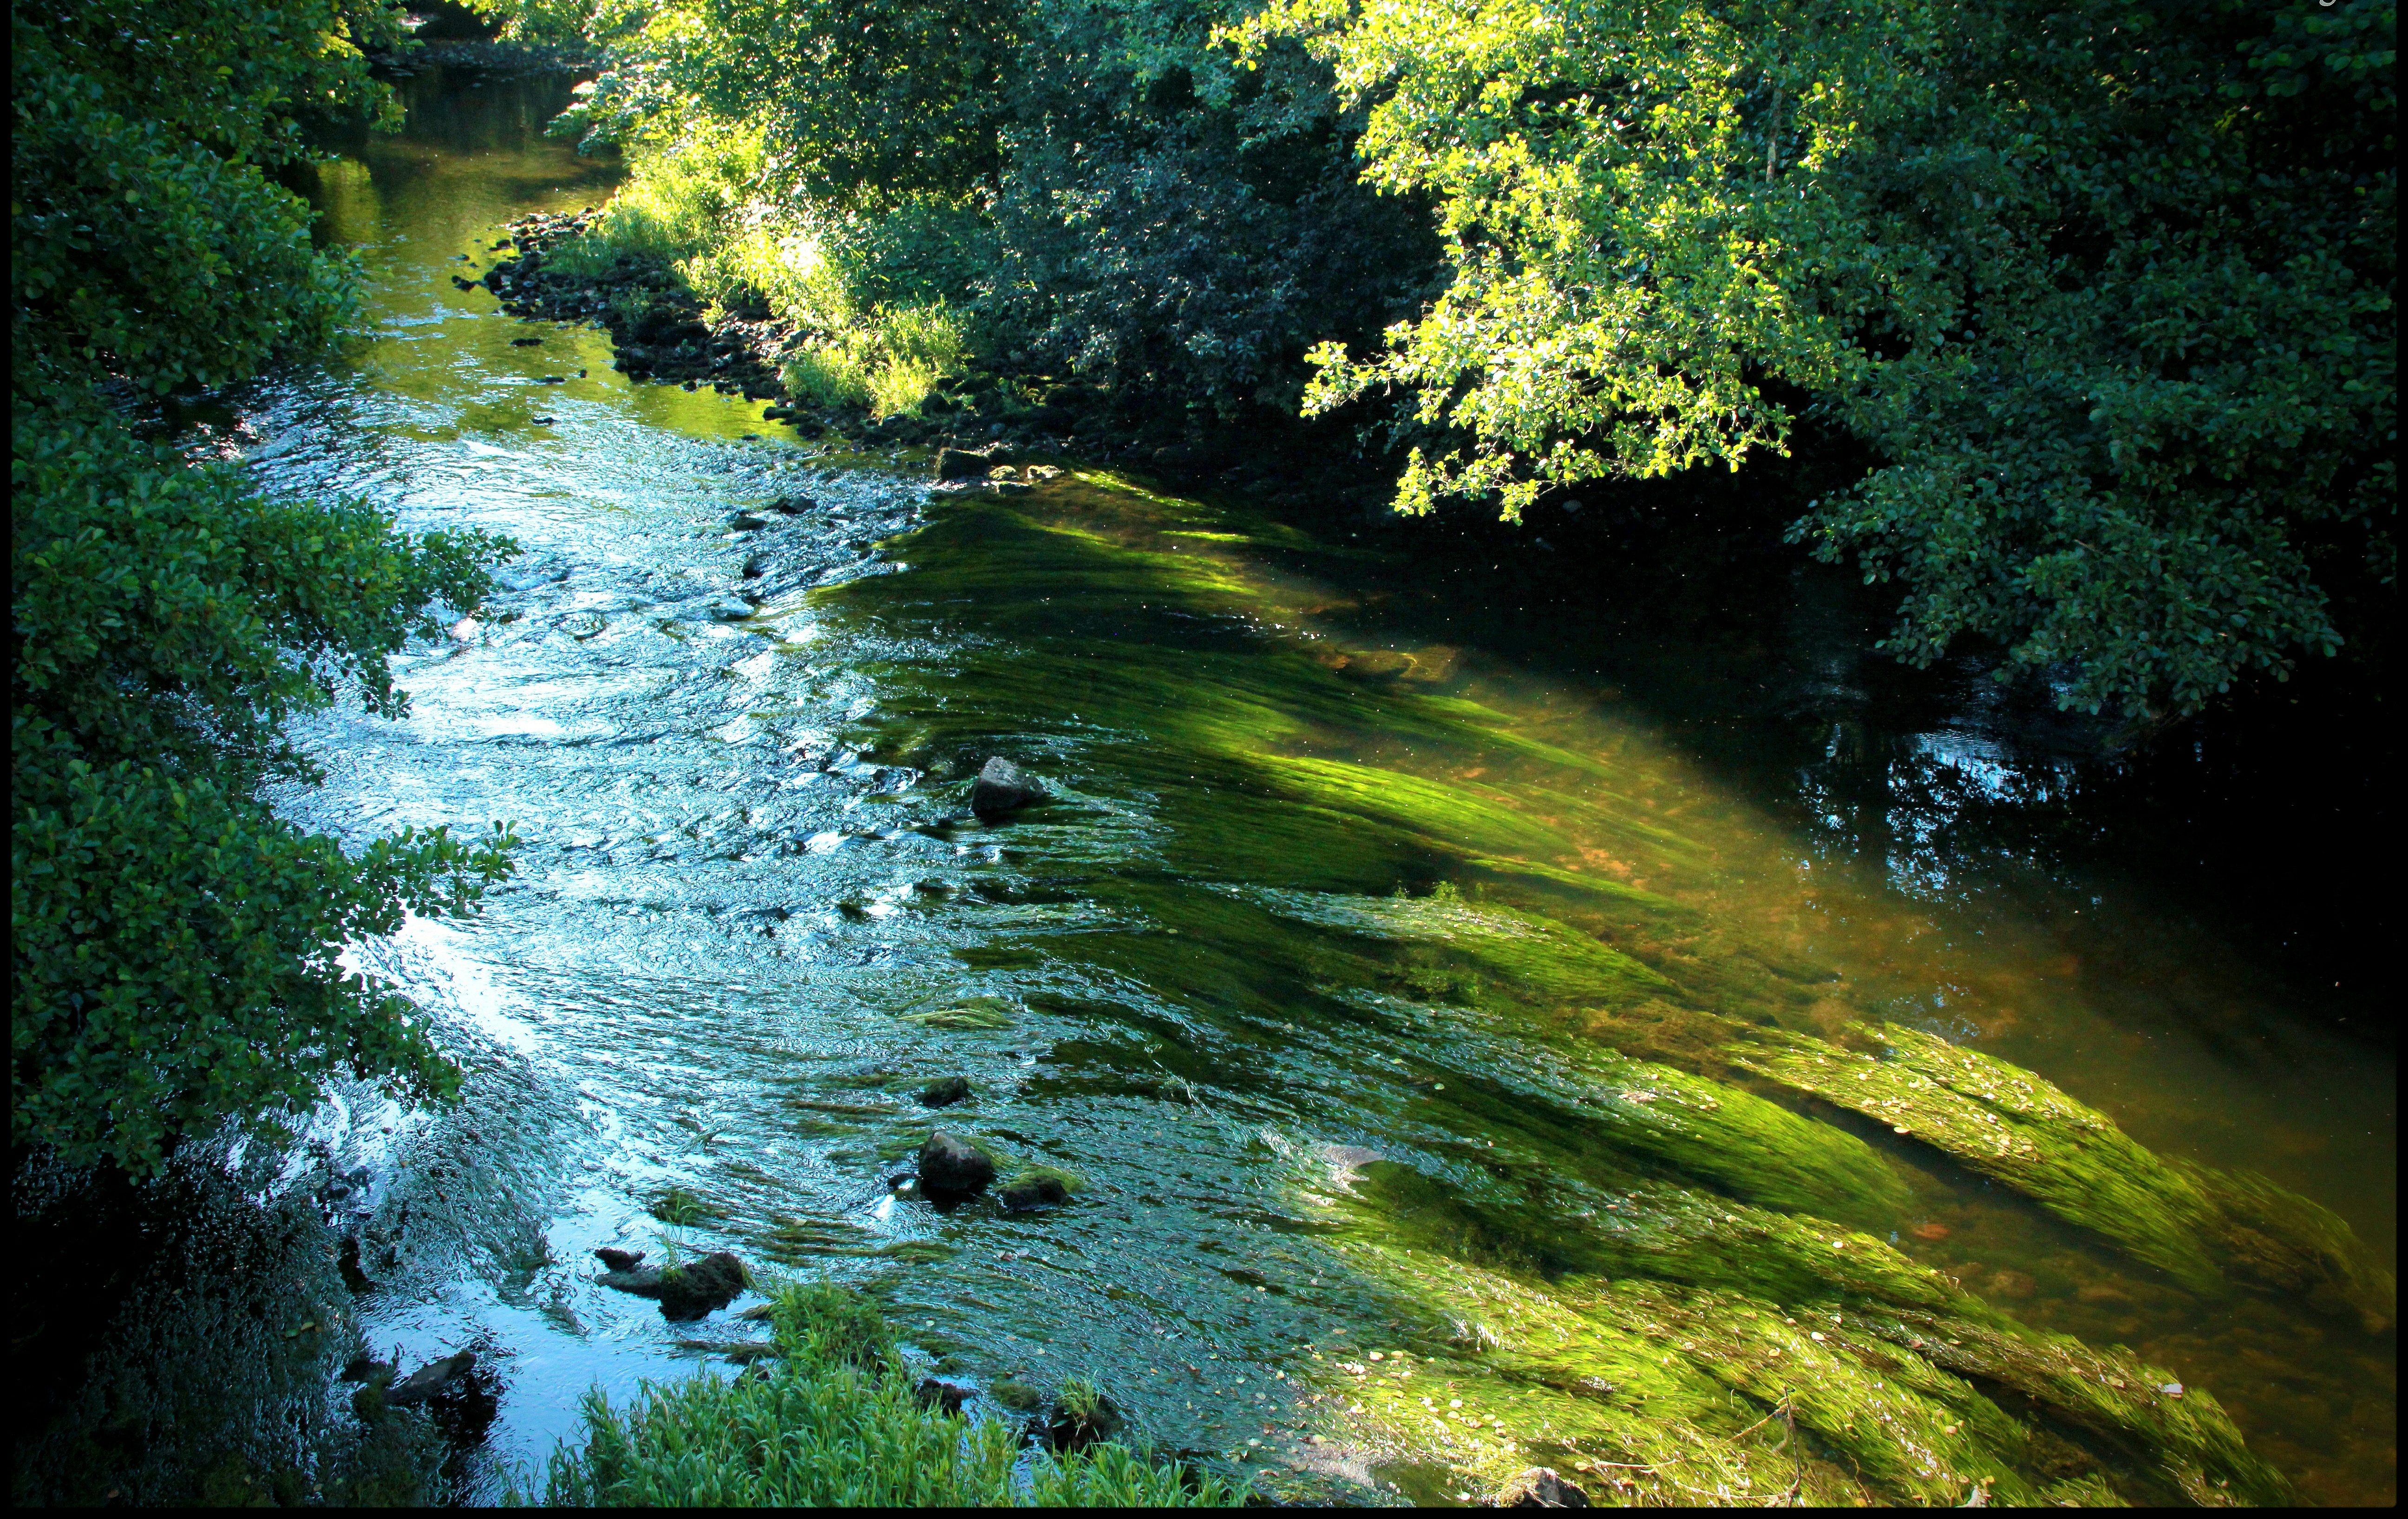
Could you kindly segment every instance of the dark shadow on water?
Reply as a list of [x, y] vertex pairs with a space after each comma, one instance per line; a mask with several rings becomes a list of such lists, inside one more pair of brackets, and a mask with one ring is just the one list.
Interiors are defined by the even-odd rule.
[[427, 1410], [355, 1412], [335, 1370], [364, 1353], [335, 1232], [307, 1182], [265, 1198], [248, 1190], [220, 1149], [190, 1144], [161, 1178], [144, 1181], [112, 1170], [73, 1170], [39, 1155], [18, 1155], [11, 1166], [18, 1282], [8, 1362], [20, 1413], [14, 1441], [11, 1501], [19, 1506], [190, 1506], [413, 1505], [442, 1500], [480, 1445], [499, 1404], [491, 1371], [449, 1390]]
[[[2387, 1052], [2396, 1049], [2396, 1022], [2386, 1014], [2387, 897], [2369, 878], [2394, 830], [2386, 695], [2388, 603], [2358, 609], [2366, 652], [2345, 659], [2303, 658], [2287, 681], [2246, 681], [2215, 708], [2130, 745], [2117, 715], [2059, 710], [2042, 674], [1996, 681], [1994, 653], [1978, 640], [1928, 670], [1905, 666], [1876, 649], [1895, 618], [1896, 595], [1782, 540], [1805, 498], [1846, 471], [1845, 458], [1578, 491], [1576, 512], [1551, 499], [1516, 528], [1467, 507], [1427, 520], [1297, 517], [1325, 541], [1376, 551], [1352, 563], [1315, 555], [1312, 572], [1346, 585], [1354, 604], [1322, 611], [1322, 620], [1372, 642], [1473, 647], [1611, 710], [1635, 711], [1713, 776], [1842, 854], [1890, 859], [1903, 884], [1945, 898], [1958, 878], [2010, 887], [2065, 931], [2076, 954], [2101, 962], [2151, 954], [2145, 924], [2172, 917], [2241, 950], [2235, 964], [2294, 1018]], [[2249, 1018], [2220, 1028], [2214, 998], [2188, 998], [2188, 1018], [2247, 1059], [2283, 1026]], [[2097, 895], [2108, 911], [2075, 916]]]

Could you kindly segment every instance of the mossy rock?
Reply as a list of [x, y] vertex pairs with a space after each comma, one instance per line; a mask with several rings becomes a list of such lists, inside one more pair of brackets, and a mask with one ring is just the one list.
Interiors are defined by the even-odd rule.
[[987, 1386], [988, 1395], [1004, 1406], [1016, 1412], [1031, 1412], [1041, 1406], [1043, 1396], [1037, 1388], [1009, 1378], [996, 1380]]
[[1017, 1170], [997, 1193], [997, 1200], [1007, 1211], [1026, 1211], [1066, 1204], [1083, 1186], [1083, 1181], [1076, 1172], [1044, 1166], [1031, 1166]]

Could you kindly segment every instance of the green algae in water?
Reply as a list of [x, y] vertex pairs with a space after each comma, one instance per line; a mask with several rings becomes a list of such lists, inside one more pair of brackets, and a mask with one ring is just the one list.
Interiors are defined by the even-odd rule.
[[2327, 1210], [2258, 1177], [2161, 1159], [2126, 1136], [2111, 1120], [2029, 1072], [1910, 1028], [1864, 1025], [1856, 1030], [1875, 1051], [1851, 1051], [1799, 1038], [1764, 1037], [1738, 1055], [1739, 1064], [1842, 1107], [1872, 1116], [2036, 1199], [2055, 1213], [2100, 1234], [2198, 1294], [2217, 1295], [2235, 1283], [2293, 1295], [2324, 1311], [2354, 1313], [2369, 1333], [2379, 1333], [2396, 1319], [2396, 1287], [2391, 1275], [2371, 1265], [2349, 1225]]
[[[2282, 1482], [2249, 1455], [2211, 1397], [2157, 1396], [2170, 1375], [2029, 1330], [1847, 1224], [1895, 1228], [1913, 1203], [1907, 1179], [1860, 1139], [1719, 1079], [1734, 1067], [1784, 1082], [1763, 1052], [1832, 1059], [1833, 970], [1701, 911], [1681, 884], [1714, 880], [1714, 850], [1640, 810], [1599, 761], [1518, 733], [1486, 704], [1366, 682], [1349, 665], [1402, 671], [1409, 661], [1349, 661], [1264, 635], [1292, 613], [1239, 566], [1206, 554], [1208, 508], [1151, 498], [1106, 503], [1076, 527], [988, 503], [949, 510], [910, 545], [915, 575], [829, 593], [890, 636], [973, 603], [998, 638], [951, 652], [942, 671], [900, 662], [879, 671], [889, 696], [865, 743], [894, 733], [918, 755], [965, 774], [997, 746], [1071, 781], [1098, 809], [1082, 826], [1015, 825], [999, 837], [1082, 898], [1027, 924], [1025, 955], [991, 943], [981, 957], [1119, 990], [1076, 1010], [1109, 1016], [1119, 995], [1225, 1026], [1232, 1016], [1354, 1075], [1320, 1083], [1329, 1115], [1416, 1115], [1486, 1140], [1453, 1145], [1445, 1186], [1472, 1188], [1437, 1265], [1398, 1240], [1395, 1217], [1364, 1224], [1344, 1250], [1366, 1282], [1399, 1284], [1426, 1310], [1473, 1279], [1559, 1329], [1556, 1357], [1494, 1407], [1484, 1481], [1584, 1429], [1629, 1460], [1592, 1474], [1661, 1498], [1962, 1501], [1973, 1488], [2024, 1501], [2282, 1499]], [[1595, 1220], [1593, 1240], [1522, 1225], [1502, 1240], [1469, 1220], [1530, 1204], [1497, 1170], [1554, 1175], [1555, 1200]], [[2125, 1139], [2091, 1168], [2143, 1199], [2179, 1193], [2182, 1172]], [[1844, 1350], [1784, 1322], [1805, 1304], [1885, 1315], [1849, 1327]], [[1611, 1381], [1613, 1366], [1649, 1391], [1605, 1412], [1581, 1379]], [[1384, 1065], [1345, 1048], [1349, 1023], [1413, 1055]], [[1676, 1318], [1711, 1357], [1666, 1348], [1645, 1326]], [[2175, 1248], [2157, 1261], [2203, 1283], [2210, 1254]], [[2117, 1237], [2106, 1209], [2058, 1211]], [[2007, 1412], [1976, 1384], [2043, 1412]], [[1498, 763], [1517, 767], [1505, 785], [1478, 779]]]
[[651, 1205], [650, 1211], [656, 1219], [674, 1226], [691, 1226], [726, 1216], [728, 1210], [709, 1201], [684, 1186], [671, 1186], [664, 1191]]
[[1010, 1028], [1015, 1021], [1010, 1005], [999, 997], [971, 997], [961, 999], [942, 1008], [904, 1013], [903, 1021], [924, 1028], [975, 1031], [993, 1031]]
[[[1679, 895], [1714, 853], [1668, 821], [1639, 821], [1594, 761], [1510, 733], [1486, 705], [1369, 685], [1268, 635], [1252, 582], [1227, 565], [968, 505], [906, 545], [915, 573], [826, 594], [827, 607], [861, 617], [889, 650], [925, 646], [920, 629], [974, 605], [989, 638], [946, 648], [941, 667], [892, 657], [876, 670], [882, 704], [855, 741], [966, 775], [990, 752], [1008, 752], [1090, 810], [955, 835], [996, 855], [953, 878], [991, 935], [958, 955], [1035, 1014], [1195, 1034], [1211, 1053], [1156, 1047], [1204, 1116], [1253, 1101], [1250, 1068], [1275, 1070], [1324, 1122], [1419, 1133], [1461, 1206], [1445, 1207], [1388, 1178], [1396, 1208], [1365, 1217], [1339, 1255], [1428, 1334], [1386, 1436], [1399, 1453], [1480, 1472], [1486, 1490], [1566, 1445], [1604, 1463], [1590, 1477], [1665, 1498], [1960, 1501], [1977, 1486], [2002, 1499], [2282, 1496], [2203, 1394], [2181, 1401], [2190, 1435], [2121, 1394], [2161, 1373], [2034, 1335], [1868, 1235], [1911, 1206], [1905, 1178], [1862, 1139], [1718, 1079], [1737, 1040], [1814, 1009], [1828, 970], [1735, 931]], [[890, 1014], [938, 1033], [980, 1031], [943, 1016], [981, 1002], [927, 983]], [[1418, 1401], [1433, 1365], [1487, 1418], [1477, 1437]], [[803, 1230], [780, 1241], [790, 1260], [861, 1248]], [[1576, 1228], [1538, 1228], [1533, 1177], [1556, 1207], [1585, 1215]], [[1498, 763], [1523, 767], [1500, 785], [1473, 773]], [[1593, 873], [1602, 853], [1631, 879]], [[1810, 1308], [1842, 1322], [1801, 1328]]]
[[[1398, 1458], [1441, 1462], [1491, 1493], [1542, 1454], [1570, 1453], [1570, 1465], [1627, 1500], [1728, 1503], [1963, 1503], [1978, 1489], [1998, 1501], [2283, 1502], [2287, 1486], [2252, 1455], [2210, 1396], [2170, 1394], [2168, 1373], [2065, 1338], [2024, 1329], [1874, 1240], [1677, 1195], [1633, 1199], [1648, 1275], [1596, 1272], [1598, 1256], [1631, 1254], [1627, 1246], [1582, 1243], [1558, 1227], [1556, 1272], [1499, 1262], [1466, 1237], [1462, 1211], [1424, 1178], [1367, 1173], [1358, 1188], [1322, 1199], [1349, 1227], [1338, 1254], [1394, 1294], [1394, 1311], [1415, 1326], [1416, 1354], [1334, 1363], [1323, 1381], [1376, 1444]], [[1749, 1292], [1713, 1284], [1731, 1259], [1765, 1254], [1768, 1241], [1827, 1251], [1848, 1265]]]

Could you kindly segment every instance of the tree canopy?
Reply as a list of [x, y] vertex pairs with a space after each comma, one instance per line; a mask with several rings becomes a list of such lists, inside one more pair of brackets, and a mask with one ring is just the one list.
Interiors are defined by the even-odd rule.
[[[1999, 652], [2001, 671], [2044, 670], [2065, 705], [2158, 717], [2198, 709], [2240, 679], [2341, 646], [2332, 586], [2390, 586], [2394, 576], [2395, 7], [2388, 1], [2019, 0], [1978, 7], [1942, 1], [1227, 0], [1202, 7], [1144, 0], [493, 0], [523, 27], [585, 28], [615, 59], [573, 123], [668, 158], [712, 130], [750, 135], [761, 171], [727, 212], [728, 236], [782, 216], [847, 246], [866, 285], [976, 313], [979, 360], [1223, 408], [1280, 403], [1316, 413], [1381, 394], [1398, 407], [1399, 509], [1485, 501], [1510, 519], [1573, 482], [1728, 466], [1792, 449], [1803, 425], [1853, 438], [1872, 462], [1861, 478], [1800, 507], [1795, 537], [1901, 592], [1891, 652], [1926, 664], [1971, 635]], [[882, 219], [929, 216], [951, 216], [947, 236], [876, 236]]]
[[2341, 642], [2310, 555], [2332, 545], [2388, 585], [2396, 501], [2394, 9], [2388, 0], [2178, 6], [2148, 0], [1982, 5], [1805, 0], [1626, 5], [1567, 0], [1282, 0], [1236, 32], [1247, 47], [1302, 36], [1368, 112], [1364, 172], [1382, 188], [1435, 194], [1454, 279], [1443, 296], [1366, 357], [1322, 346], [1309, 408], [1394, 387], [1448, 440], [1412, 452], [1397, 501], [1413, 512], [1448, 494], [1497, 499], [1515, 517], [1548, 487], [1602, 476], [1648, 476], [1785, 449], [1801, 417], [1845, 428], [1879, 461], [1859, 483], [1810, 504], [1795, 534], [1906, 591], [1891, 650], [1924, 664], [1969, 632], [1996, 641], [2011, 665], [2061, 668], [2067, 705], [2194, 710], [2239, 677]]
[[406, 709], [385, 662], [412, 632], [434, 633], [429, 606], [473, 607], [491, 588], [484, 568], [509, 546], [480, 534], [408, 536], [368, 505], [263, 500], [232, 463], [191, 459], [143, 415], [153, 401], [232, 386], [330, 342], [355, 312], [357, 268], [346, 254], [312, 248], [309, 208], [265, 172], [303, 155], [313, 125], [393, 112], [361, 50], [402, 38], [398, 7], [347, 0], [284, 0], [235, 12], [196, 3], [16, 4], [12, 32], [12, 1145], [45, 1144], [70, 1161], [153, 1169], [179, 1138], [308, 1102], [332, 1070], [391, 1078], [416, 1093], [442, 1092], [456, 1079], [403, 998], [337, 963], [345, 945], [397, 927], [405, 911], [464, 912], [508, 867], [506, 836], [471, 845], [437, 829], [379, 839], [357, 856], [276, 816], [260, 795], [264, 781], [315, 773], [282, 735], [286, 720], [348, 692], [386, 715]]

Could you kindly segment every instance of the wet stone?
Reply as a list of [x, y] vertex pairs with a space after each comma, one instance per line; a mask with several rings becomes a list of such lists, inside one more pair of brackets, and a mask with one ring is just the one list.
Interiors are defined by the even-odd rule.
[[1006, 758], [996, 756], [988, 759], [974, 783], [971, 795], [971, 806], [975, 814], [982, 820], [999, 817], [1047, 799], [1048, 794], [1041, 784]]
[[1091, 1408], [1075, 1411], [1068, 1406], [1057, 1407], [1038, 1431], [1044, 1443], [1057, 1452], [1078, 1451], [1089, 1445], [1111, 1440], [1125, 1428], [1126, 1421], [1119, 1407], [1108, 1397], [1097, 1394]]
[[994, 1162], [965, 1140], [945, 1131], [935, 1131], [918, 1153], [918, 1172], [922, 1189], [930, 1194], [968, 1195], [982, 1191], [992, 1182], [995, 1173]]
[[702, 1318], [724, 1306], [746, 1288], [748, 1277], [742, 1263], [731, 1253], [716, 1252], [678, 1268], [609, 1269], [595, 1279], [599, 1284], [660, 1302], [664, 1317], [677, 1323]]
[[404, 1407], [424, 1401], [467, 1373], [477, 1359], [473, 1351], [463, 1351], [452, 1356], [435, 1362], [412, 1373], [385, 1391], [384, 1401], [387, 1407]]
[[984, 449], [975, 451], [950, 447], [939, 449], [934, 463], [934, 478], [940, 482], [973, 480], [984, 478], [991, 468], [1012, 462], [1012, 454], [1001, 445], [991, 445]]
[[1063, 1182], [1054, 1177], [1042, 1175], [1017, 1180], [1004, 1187], [998, 1195], [998, 1199], [1008, 1211], [1027, 1211], [1042, 1208], [1061, 1206], [1068, 1201], [1069, 1194]]
[[922, 1380], [915, 1390], [915, 1396], [923, 1407], [948, 1414], [958, 1413], [970, 1395], [969, 1389], [934, 1378]]
[[629, 1251], [615, 1247], [603, 1247], [594, 1251], [594, 1255], [612, 1271], [626, 1271], [636, 1269], [645, 1258], [645, 1253], [640, 1251]]
[[967, 1100], [971, 1095], [971, 1087], [966, 1077], [954, 1074], [933, 1082], [920, 1093], [918, 1099], [922, 1106], [931, 1109], [940, 1109]]

